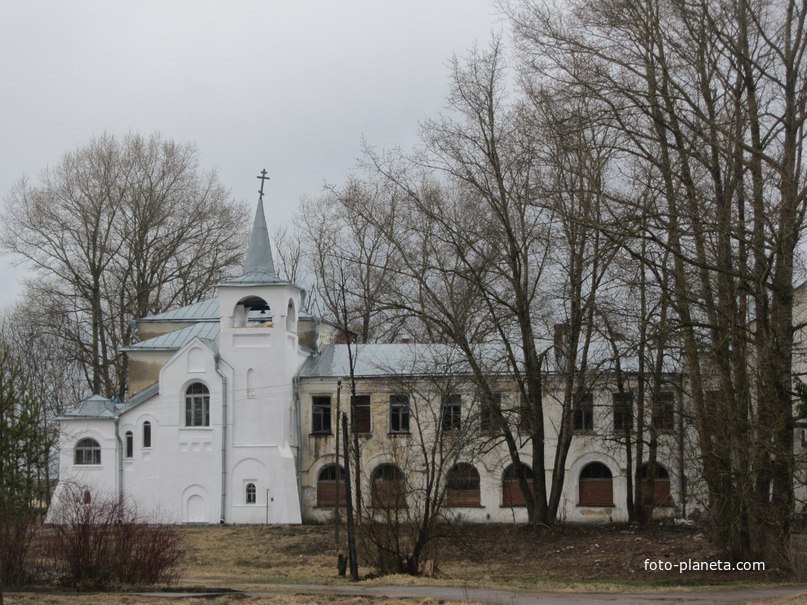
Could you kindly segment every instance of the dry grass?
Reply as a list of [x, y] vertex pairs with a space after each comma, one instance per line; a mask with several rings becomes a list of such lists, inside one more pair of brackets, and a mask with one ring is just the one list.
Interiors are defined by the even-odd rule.
[[180, 584], [195, 586], [230, 586], [250, 584], [281, 583], [329, 583], [337, 581], [336, 562], [332, 533], [322, 526], [300, 526], [288, 527], [266, 526], [242, 526], [238, 527], [188, 527], [181, 530], [185, 541], [186, 555], [180, 575]]
[[782, 599], [773, 599], [749, 601], [746, 605], [807, 605], [807, 595], [800, 595], [794, 597]]
[[[691, 586], [781, 582], [785, 576], [782, 570], [770, 569], [763, 573], [717, 572], [651, 572], [644, 569], [644, 559], [676, 561], [685, 560], [717, 560], [720, 555], [704, 534], [696, 530], [663, 527], [641, 530], [621, 526], [609, 527], [569, 526], [547, 529], [510, 525], [467, 525], [450, 528], [436, 551], [436, 579], [417, 579], [406, 576], [386, 576], [377, 582], [388, 584], [457, 584], [554, 589], [570, 586], [591, 590], [623, 590], [632, 586], [644, 589], [656, 586]], [[302, 583], [333, 584], [347, 582], [336, 575], [336, 551], [331, 526], [242, 526], [238, 527], [190, 527], [181, 529], [187, 554], [180, 576], [180, 585], [241, 588], [258, 588], [269, 584]], [[373, 570], [361, 565], [360, 574], [372, 576]]]
[[[447, 585], [477, 587], [481, 586], [552, 591], [578, 591], [617, 592], [691, 589], [695, 588], [779, 583], [788, 579], [780, 569], [762, 573], [690, 572], [685, 574], [644, 571], [644, 560], [716, 560], [720, 554], [698, 530], [662, 527], [640, 530], [621, 526], [611, 527], [569, 526], [547, 529], [510, 525], [465, 525], [448, 528], [436, 551], [436, 577], [387, 576], [375, 579], [367, 566], [360, 567], [364, 585]], [[160, 604], [191, 605], [255, 605], [280, 603], [389, 604], [405, 602], [381, 597], [334, 596], [303, 594], [285, 584], [350, 584], [337, 575], [333, 528], [326, 526], [259, 526], [219, 527], [180, 527], [186, 555], [177, 585], [190, 590], [225, 588], [277, 593], [270, 596], [252, 597], [237, 593], [205, 598], [167, 598], [122, 594], [76, 594], [12, 593], [5, 598], [8, 604], [31, 605], [36, 604], [68, 605], [95, 603], [102, 605]], [[783, 605], [807, 605], [807, 599], [783, 601]], [[427, 599], [415, 602], [432, 603]]]
[[432, 599], [406, 600], [374, 597], [336, 596], [323, 595], [295, 594], [288, 592], [270, 596], [252, 597], [236, 594], [211, 597], [189, 598], [178, 598], [102, 593], [66, 594], [18, 593], [7, 593], [5, 601], [6, 605], [182, 605], [308, 605], [312, 604], [343, 605], [410, 605], [414, 604], [427, 605], [467, 605], [474, 605], [466, 601], [461, 602], [437, 601]]

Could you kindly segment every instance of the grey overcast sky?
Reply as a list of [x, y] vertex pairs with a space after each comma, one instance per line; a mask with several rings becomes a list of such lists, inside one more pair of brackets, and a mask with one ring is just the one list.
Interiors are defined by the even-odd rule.
[[[269, 221], [287, 225], [301, 196], [317, 195], [325, 181], [340, 182], [359, 156], [361, 136], [376, 147], [414, 145], [419, 121], [442, 110], [448, 87], [448, 62], [452, 54], [463, 55], [475, 44], [485, 45], [505, 24], [489, 0], [69, 0], [5, 0], [0, 5], [0, 191], [3, 201], [14, 183], [24, 175], [36, 181], [42, 168], [56, 164], [64, 153], [105, 132], [117, 135], [161, 133], [165, 138], [196, 143], [203, 169], [215, 168], [236, 199], [255, 202], [258, 185], [256, 174], [265, 167], [272, 179], [267, 188]], [[12, 303], [19, 294], [18, 277], [23, 273], [7, 255], [0, 257], [0, 308]]]

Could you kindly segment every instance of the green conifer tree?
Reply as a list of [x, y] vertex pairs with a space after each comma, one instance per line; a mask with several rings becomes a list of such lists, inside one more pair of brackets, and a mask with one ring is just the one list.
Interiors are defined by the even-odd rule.
[[21, 584], [27, 580], [26, 553], [32, 539], [34, 531], [45, 512], [47, 491], [48, 453], [53, 444], [54, 434], [48, 426], [40, 405], [33, 397], [26, 378], [24, 369], [4, 342], [0, 341], [0, 605], [4, 586]]

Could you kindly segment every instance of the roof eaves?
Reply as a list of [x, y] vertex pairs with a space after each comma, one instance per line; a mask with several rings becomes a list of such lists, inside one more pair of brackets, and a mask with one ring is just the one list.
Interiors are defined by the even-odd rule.
[[216, 317], [201, 317], [197, 318], [193, 317], [165, 318], [157, 317], [153, 318], [147, 317], [136, 320], [139, 322], [159, 324], [160, 323], [211, 323], [220, 321], [220, 318]]
[[155, 382], [139, 392], [127, 401], [121, 408], [119, 413], [121, 414], [135, 408], [156, 396], [159, 392], [159, 383]]
[[84, 420], [114, 420], [115, 417], [109, 416], [100, 416], [78, 415], [64, 415], [54, 418], [58, 421], [75, 420], [79, 419]]
[[181, 347], [177, 346], [175, 347], [127, 347], [119, 349], [119, 351], [124, 352], [142, 352], [146, 351], [151, 352], [159, 352], [176, 351]]

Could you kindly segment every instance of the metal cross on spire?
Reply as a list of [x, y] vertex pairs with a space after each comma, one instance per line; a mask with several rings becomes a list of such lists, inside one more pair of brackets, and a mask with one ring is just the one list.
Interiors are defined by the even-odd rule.
[[267, 175], [267, 171], [263, 168], [261, 172], [257, 177], [261, 182], [259, 193], [259, 200], [262, 201], [264, 193], [263, 188], [264, 190], [264, 182], [271, 179]]

